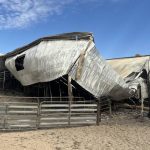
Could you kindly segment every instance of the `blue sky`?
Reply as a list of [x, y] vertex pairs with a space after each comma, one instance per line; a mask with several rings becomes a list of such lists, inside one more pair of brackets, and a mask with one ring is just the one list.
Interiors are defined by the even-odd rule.
[[96, 45], [101, 54], [105, 58], [111, 58], [118, 57], [133, 56], [136, 54], [150, 54], [150, 0], [0, 0], [0, 53], [6, 53], [25, 44], [29, 43], [38, 38], [44, 36], [66, 32], [79, 31], [86, 31], [93, 32], [95, 39]]

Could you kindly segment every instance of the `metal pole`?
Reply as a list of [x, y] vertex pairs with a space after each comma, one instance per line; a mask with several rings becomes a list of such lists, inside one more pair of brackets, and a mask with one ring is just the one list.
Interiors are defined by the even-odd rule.
[[5, 74], [6, 74], [4, 70], [3, 79], [3, 91], [5, 88], [5, 82], [6, 78], [5, 80]]
[[71, 106], [73, 97], [72, 96], [72, 87], [71, 82], [71, 78], [68, 74], [68, 89], [69, 103], [69, 110], [68, 123], [69, 127], [71, 124]]
[[98, 99], [97, 102], [97, 123], [96, 123], [98, 127], [99, 125], [99, 124], [101, 121], [101, 114], [100, 103], [100, 99]]
[[8, 104], [5, 105], [5, 110], [4, 123], [4, 129], [8, 128], [7, 127], [7, 120], [8, 108]]
[[37, 98], [37, 123], [36, 126], [38, 130], [40, 126], [40, 100], [41, 99]]
[[110, 117], [112, 115], [112, 111], [111, 104], [111, 99], [109, 97], [108, 101], [109, 99], [109, 109]]
[[60, 98], [60, 101], [62, 101], [62, 97], [61, 90], [60, 82], [58, 83], [59, 85], [59, 92], [60, 96], [59, 94]]
[[142, 96], [142, 100], [141, 98], [142, 101], [141, 106], [141, 115], [143, 118], [144, 110], [144, 100]]
[[49, 81], [49, 88], [51, 100], [52, 103], [52, 94], [51, 87], [51, 83]]

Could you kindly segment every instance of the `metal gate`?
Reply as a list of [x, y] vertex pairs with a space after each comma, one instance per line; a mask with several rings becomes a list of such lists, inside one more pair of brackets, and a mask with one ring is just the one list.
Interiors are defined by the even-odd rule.
[[58, 102], [54, 101], [56, 102], [42, 102], [40, 106], [39, 126], [40, 128], [45, 127], [49, 127], [64, 126], [70, 126], [87, 125], [96, 124], [97, 118], [97, 104], [86, 101], [88, 102], [83, 101], [73, 102], [71, 104], [67, 102]]
[[0, 103], [0, 129], [9, 130], [20, 130], [25, 128], [26, 129], [32, 129], [37, 128], [37, 119], [38, 107], [37, 103], [19, 102], [12, 102], [10, 103]]
[[42, 98], [34, 98], [38, 101], [31, 102], [27, 102], [31, 99], [30, 97], [26, 103], [26, 101], [21, 101], [21, 96], [19, 102], [0, 102], [0, 129], [3, 130], [17, 130], [38, 129], [42, 128], [61, 127], [75, 126], [90, 125], [96, 125], [99, 115], [97, 114], [97, 110], [98, 106], [96, 101], [83, 101], [85, 100], [75, 101], [70, 102], [68, 101], [50, 101], [48, 100], [44, 101], [45, 99], [44, 97], [42, 102], [40, 102]]

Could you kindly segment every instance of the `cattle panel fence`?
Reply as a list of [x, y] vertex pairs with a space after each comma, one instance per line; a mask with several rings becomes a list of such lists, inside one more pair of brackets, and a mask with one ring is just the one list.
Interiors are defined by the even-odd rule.
[[[98, 101], [94, 100], [84, 100], [84, 98], [79, 98], [75, 97], [74, 96], [73, 101], [69, 102], [67, 97], [61, 98], [61, 102], [58, 97], [54, 98], [49, 98], [43, 97], [45, 98], [37, 97], [0, 97], [0, 130], [18, 130], [39, 129], [57, 127], [69, 127], [73, 126], [94, 125], [99, 125], [101, 113], [100, 115], [100, 104]], [[8, 99], [8, 102], [2, 100], [4, 99]]]

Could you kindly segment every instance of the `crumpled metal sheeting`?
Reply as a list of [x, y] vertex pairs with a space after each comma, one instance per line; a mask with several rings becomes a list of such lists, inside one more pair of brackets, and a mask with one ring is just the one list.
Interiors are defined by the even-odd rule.
[[[73, 64], [75, 60], [79, 57], [80, 53], [81, 50], [86, 48], [88, 41], [86, 40], [75, 41], [67, 40], [60, 40], [56, 41], [43, 41], [39, 44], [38, 45], [31, 48], [22, 53], [10, 58], [6, 59], [5, 65], [16, 78], [17, 79], [25, 86], [40, 82], [44, 82], [51, 81], [60, 77], [66, 74], [71, 64]], [[15, 59], [19, 56], [23, 55], [24, 54], [25, 54], [24, 65], [24, 69], [20, 71], [16, 71], [15, 63]]]
[[[108, 95], [113, 97], [113, 94], [115, 93], [110, 94], [111, 91], [115, 86], [122, 87], [117, 89], [119, 92], [120, 93], [126, 94], [126, 99], [129, 95], [129, 91], [125, 90], [129, 87], [128, 86], [122, 78], [111, 68], [109, 64], [107, 64], [105, 60], [98, 54], [98, 52], [95, 47], [91, 49], [86, 53], [84, 62], [82, 70], [81, 78], [78, 80], [75, 79], [75, 72], [77, 65], [73, 66], [76, 67], [71, 70], [73, 70], [70, 74], [74, 80], [75, 80], [84, 88], [91, 93], [97, 97], [104, 96]], [[121, 97], [116, 97], [115, 95], [116, 100], [119, 100], [123, 98]], [[116, 92], [118, 91], [113, 91]]]
[[[56, 41], [43, 41], [37, 45], [32, 47], [25, 51], [13, 57], [7, 58], [5, 64], [8, 69], [24, 86], [31, 85], [35, 83], [51, 81], [69, 73], [69, 74], [77, 83], [96, 97], [107, 96], [112, 96], [116, 93], [109, 93], [113, 90], [114, 92], [126, 94], [126, 98], [128, 98], [128, 91], [125, 89], [129, 86], [125, 82], [107, 63], [98, 53], [98, 51], [96, 50], [94, 42], [91, 43], [84, 56], [84, 60], [82, 66], [80, 79], [76, 79], [76, 74], [78, 67], [78, 63], [80, 56], [81, 52], [85, 50], [90, 40], [54, 40]], [[19, 56], [23, 55], [25, 53], [24, 65], [24, 69], [20, 71], [16, 71], [15, 63], [15, 59]], [[123, 98], [115, 96], [116, 100], [120, 100]], [[114, 91], [114, 87], [120, 87], [115, 90]]]
[[141, 86], [141, 98], [144, 99], [148, 98], [148, 87], [145, 79], [144, 79], [140, 77], [136, 79], [129, 83], [129, 87], [132, 88], [132, 87], [137, 90], [139, 85]]
[[141, 98], [145, 99], [148, 98], [148, 87], [146, 81], [146, 79], [141, 78], [139, 74], [141, 74], [143, 69], [145, 69], [147, 72], [148, 73], [150, 65], [150, 56], [142, 56], [138, 57], [126, 58], [110, 60], [107, 61], [114, 69], [115, 70], [127, 81], [128, 81], [129, 87], [130, 89], [134, 88], [136, 91], [141, 85]]
[[[108, 60], [107, 61], [112, 67], [115, 71], [119, 73], [119, 75], [120, 75], [124, 78], [131, 74], [133, 72], [140, 72], [142, 67], [143, 67], [146, 62], [147, 61], [149, 60], [149, 56], [142, 56], [144, 57], [140, 56], [142, 57], [135, 57], [127, 58], [123, 58]], [[147, 70], [147, 68], [145, 65], [145, 69]]]
[[117, 85], [113, 87], [114, 88], [110, 91], [109, 95], [113, 97], [113, 101], [114, 100], [118, 101], [122, 99], [122, 100], [125, 99], [129, 99], [127, 98], [132, 97], [131, 92], [131, 90], [127, 87], [123, 87], [118, 84]]

